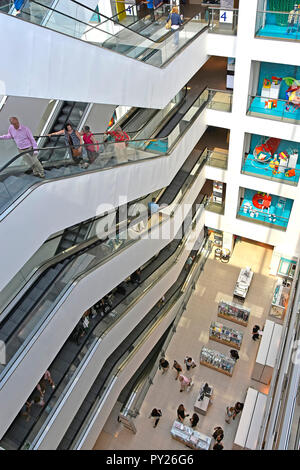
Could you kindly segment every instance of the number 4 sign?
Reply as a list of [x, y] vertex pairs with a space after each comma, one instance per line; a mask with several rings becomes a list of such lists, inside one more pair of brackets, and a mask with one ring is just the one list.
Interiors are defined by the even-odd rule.
[[220, 17], [219, 22], [222, 23], [233, 23], [233, 11], [227, 10], [220, 10]]

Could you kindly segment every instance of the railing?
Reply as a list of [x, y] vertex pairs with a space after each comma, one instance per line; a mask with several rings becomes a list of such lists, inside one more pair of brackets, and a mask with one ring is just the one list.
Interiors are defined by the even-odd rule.
[[[266, 10], [264, 11], [257, 11], [255, 32], [255, 36], [261, 38], [268, 38], [277, 40], [298, 41], [300, 40], [300, 11], [292, 13], [288, 12], [274, 11]], [[293, 7], [290, 8], [293, 10]]]
[[[178, 288], [162, 309], [159, 317], [155, 317], [148, 326], [134, 343], [132, 348], [124, 354], [114, 367], [101, 390], [96, 400], [76, 435], [70, 447], [72, 449], [79, 449], [84, 441], [93, 423], [95, 417], [101, 408], [109, 392], [116, 381], [117, 377], [124, 371], [127, 365], [134, 357], [142, 345], [150, 336], [168, 314], [171, 309], [178, 303], [177, 310], [174, 314], [174, 323], [177, 324], [186, 306], [186, 304], [191, 294], [197, 279], [203, 270], [206, 261], [211, 251], [211, 246], [208, 241], [199, 251], [197, 258], [197, 262], [194, 262], [193, 268], [190, 272], [181, 288]], [[200, 255], [203, 251], [203, 256]]]
[[[288, 224], [289, 218], [270, 213], [265, 213], [259, 210], [255, 209], [250, 209], [242, 205], [241, 205], [237, 215], [237, 219], [238, 218], [260, 224], [270, 227], [273, 226], [281, 230], [286, 230]], [[250, 215], [244, 215], [248, 213]]]
[[212, 149], [208, 149], [207, 161], [207, 165], [223, 169], [227, 169], [228, 163], [228, 150], [218, 149], [219, 150]]
[[[196, 15], [198, 19], [195, 17], [188, 20], [180, 30], [173, 31], [169, 31], [166, 38], [166, 30], [164, 25], [162, 25], [163, 35], [158, 41], [144, 36], [138, 32], [132, 30], [124, 24], [121, 27], [119, 22], [108, 18], [103, 22], [95, 26], [88, 22], [92, 15], [99, 13], [77, 2], [72, 1], [72, 14], [75, 14], [74, 9], [74, 2], [77, 6], [76, 15], [81, 18], [75, 18], [61, 11], [58, 11], [39, 1], [30, 0], [30, 8], [26, 13], [26, 7], [22, 8], [23, 18], [22, 18], [39, 25], [67, 35], [116, 52], [157, 67], [161, 67], [164, 65], [184, 47], [207, 28], [207, 23]], [[71, 0], [64, 0], [64, 7], [68, 12], [68, 7], [67, 2]], [[120, 32], [120, 28], [124, 29], [124, 34]], [[37, 14], [34, 12], [38, 10]]]
[[231, 112], [232, 108], [232, 92], [228, 91], [212, 89], [208, 88], [208, 101], [207, 108], [210, 109], [227, 112]]
[[[300, 98], [298, 103], [295, 102], [293, 103], [289, 101], [281, 99], [270, 99], [266, 97], [250, 95], [248, 99], [248, 109], [247, 114], [251, 116], [257, 116], [257, 117], [280, 121], [291, 122], [296, 122], [300, 121]], [[273, 102], [272, 108], [266, 108], [266, 102]]]
[[212, 201], [208, 200], [206, 206], [206, 210], [216, 213], [220, 215], [224, 215], [225, 205], [226, 204], [222, 204], [216, 203]]
[[[135, 224], [131, 223], [130, 231], [127, 230], [127, 226], [120, 228], [119, 233], [115, 233], [115, 228], [112, 229], [112, 235], [106, 234], [106, 238], [110, 236], [106, 241], [101, 240], [91, 248], [91, 254], [88, 250], [78, 256], [69, 263], [67, 268], [58, 276], [40, 302], [34, 307], [30, 313], [31, 318], [22, 329], [22, 334], [18, 334], [19, 343], [12, 341], [20, 325], [9, 335], [6, 344], [6, 351], [7, 363], [0, 376], [1, 382], [6, 380], [13, 368], [15, 368], [21, 359], [31, 341], [39, 331], [46, 321], [54, 315], [56, 310], [65, 300], [73, 289], [82, 278], [101, 266], [118, 253], [126, 249], [134, 243], [146, 235], [151, 237], [151, 231], [160, 226], [166, 220], [171, 221], [170, 215], [160, 221], [154, 214], [147, 226], [142, 227], [139, 231], [135, 231]], [[181, 197], [179, 204], [193, 182], [189, 182], [184, 193]], [[192, 181], [194, 181], [200, 171], [199, 169]], [[140, 217], [145, 220], [145, 213]], [[140, 222], [136, 219], [136, 225]], [[134, 238], [131, 237], [134, 230]]]
[[[179, 122], [167, 137], [159, 138], [151, 138], [132, 140], [126, 142], [109, 142], [103, 140], [103, 134], [94, 134], [96, 140], [103, 143], [82, 145], [82, 164], [76, 163], [72, 156], [72, 152], [70, 146], [50, 147], [38, 150], [38, 156], [44, 167], [45, 179], [40, 179], [39, 177], [25, 178], [19, 178], [17, 187], [12, 183], [8, 176], [23, 176], [24, 172], [30, 170], [30, 165], [24, 163], [22, 157], [29, 153], [25, 151], [13, 157], [0, 168], [0, 179], [6, 191], [5, 198], [1, 200], [0, 207], [0, 212], [4, 212], [22, 194], [33, 186], [45, 180], [58, 179], [83, 174], [87, 172], [102, 170], [129, 163], [134, 163], [141, 161], [168, 155], [176, 144], [187, 131], [202, 111], [208, 99], [208, 91], [204, 90], [195, 100]], [[97, 152], [91, 154], [92, 149]], [[59, 165], [60, 169], [55, 168]]]
[[237, 35], [238, 15], [238, 9], [234, 9], [218, 7], [208, 7], [208, 8], [205, 14], [205, 18], [207, 19], [209, 24], [209, 28], [208, 32], [211, 33], [218, 34]]
[[186, 248], [186, 243], [192, 233], [193, 227], [193, 223], [198, 221], [203, 211], [203, 206], [200, 205], [193, 218], [188, 230], [184, 235], [178, 246], [174, 252], [167, 260], [151, 273], [149, 277], [137, 287], [122, 301], [114, 308], [112, 313], [104, 318], [95, 326], [93, 331], [89, 336], [79, 354], [69, 367], [69, 372], [65, 375], [41, 414], [39, 420], [26, 438], [26, 443], [31, 442], [31, 448], [34, 447], [42, 435], [62, 404], [65, 400], [71, 385], [76, 377], [84, 367], [97, 344], [99, 339], [107, 335], [110, 330], [128, 314], [137, 303], [161, 280], [174, 265], [179, 256], [183, 253]]
[[[264, 163], [259, 161], [258, 161], [253, 155], [249, 154], [244, 156], [242, 164], [241, 174], [248, 174], [253, 175], [256, 177], [273, 181], [279, 181], [286, 184], [297, 186], [300, 176], [300, 170], [295, 168], [286, 167], [280, 166], [276, 169], [271, 167], [268, 161]], [[292, 172], [292, 176], [286, 176], [287, 172]], [[271, 160], [275, 160], [274, 156]]]

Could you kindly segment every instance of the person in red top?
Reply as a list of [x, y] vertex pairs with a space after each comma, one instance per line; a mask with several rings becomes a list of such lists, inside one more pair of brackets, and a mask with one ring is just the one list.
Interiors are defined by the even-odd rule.
[[117, 127], [117, 128], [111, 131], [108, 131], [107, 134], [111, 136], [115, 142], [114, 149], [118, 163], [121, 163], [129, 161], [128, 160], [126, 152], [126, 144], [125, 142], [130, 140], [130, 139], [127, 133], [122, 130], [121, 127]]
[[82, 135], [90, 164], [94, 162], [98, 155], [99, 146], [96, 144], [98, 144], [94, 136], [90, 130], [90, 126], [84, 126], [83, 129], [83, 133]]

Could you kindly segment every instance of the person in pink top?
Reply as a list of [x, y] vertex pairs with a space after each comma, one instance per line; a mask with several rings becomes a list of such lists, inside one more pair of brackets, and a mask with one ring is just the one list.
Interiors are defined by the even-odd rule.
[[179, 376], [180, 388], [180, 392], [181, 392], [187, 389], [186, 388], [191, 386], [192, 384], [192, 379], [187, 378], [187, 377], [182, 374], [180, 375]]
[[94, 162], [98, 155], [99, 146], [97, 145], [98, 143], [95, 138], [91, 131], [89, 126], [84, 126], [82, 135], [84, 143], [86, 146], [87, 153], [90, 164]]
[[18, 118], [14, 117], [9, 118], [10, 125], [8, 129], [8, 133], [4, 135], [0, 136], [0, 140], [6, 140], [13, 139], [17, 146], [20, 153], [23, 153], [22, 157], [25, 161], [32, 169], [34, 175], [44, 179], [45, 176], [44, 169], [37, 157], [38, 153], [38, 149], [37, 144], [32, 134], [31, 130], [27, 127], [19, 123]]

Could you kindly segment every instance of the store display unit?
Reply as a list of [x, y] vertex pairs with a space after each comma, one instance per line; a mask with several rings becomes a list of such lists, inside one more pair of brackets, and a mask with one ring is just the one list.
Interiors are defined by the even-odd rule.
[[275, 287], [272, 302], [270, 313], [270, 316], [274, 317], [280, 320], [283, 320], [285, 316], [288, 305], [290, 293], [291, 285], [291, 281], [282, 277], [281, 279], [278, 279]]
[[203, 415], [206, 415], [209, 407], [212, 403], [213, 391], [213, 387], [208, 385], [208, 383], [204, 382], [201, 386], [197, 399], [194, 405], [194, 411], [199, 413]]
[[217, 322], [212, 322], [210, 326], [209, 338], [214, 341], [233, 347], [237, 349], [240, 349], [243, 338], [243, 333], [231, 328], [229, 328], [221, 323]]
[[200, 355], [200, 364], [215, 370], [231, 377], [234, 369], [235, 361], [231, 358], [223, 354], [218, 351], [209, 349], [203, 346]]
[[253, 271], [251, 271], [250, 267], [246, 267], [245, 269], [241, 269], [238, 279], [236, 283], [234, 291], [233, 296], [243, 301], [245, 299], [252, 281], [253, 275]]
[[176, 420], [175, 420], [171, 429], [171, 434], [172, 438], [181, 442], [190, 448], [197, 450], [209, 450], [211, 442], [211, 438], [195, 430], [190, 427], [183, 424]]
[[232, 302], [226, 302], [222, 300], [223, 301], [219, 302], [218, 309], [218, 316], [222, 318], [226, 319], [241, 325], [243, 326], [247, 326], [250, 314], [250, 310], [246, 308], [236, 304]]
[[276, 361], [279, 350], [283, 326], [267, 319], [262, 333], [262, 337], [257, 354], [252, 374], [252, 379], [264, 384], [269, 385], [271, 380]]

